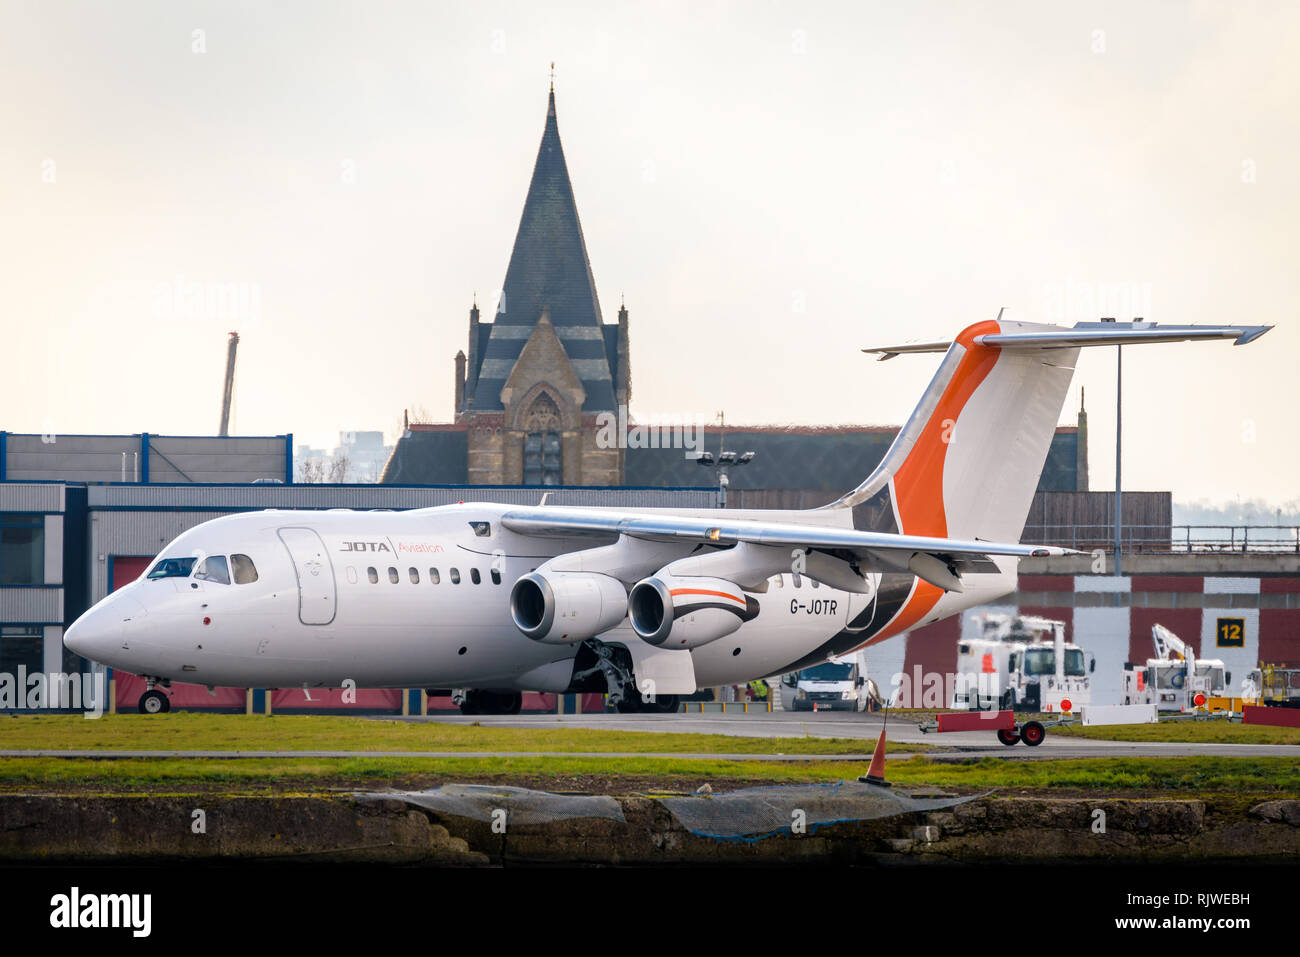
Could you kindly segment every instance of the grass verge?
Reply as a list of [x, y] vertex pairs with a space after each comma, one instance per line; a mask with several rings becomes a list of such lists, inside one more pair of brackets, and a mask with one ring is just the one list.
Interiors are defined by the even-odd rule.
[[[235, 761], [219, 759], [80, 759], [0, 758], [0, 792], [184, 793], [213, 790], [244, 793], [280, 793], [342, 788], [430, 787], [448, 781], [508, 784], [573, 790], [592, 786], [592, 782], [617, 782], [624, 791], [641, 783], [692, 789], [704, 782], [725, 786], [833, 781], [854, 777], [866, 768], [830, 762], [775, 763], [682, 758], [634, 758], [617, 760], [568, 755], [551, 758], [508, 758], [254, 759]], [[1082, 791], [1103, 793], [1154, 792], [1173, 797], [1208, 792], [1300, 797], [1300, 763], [1284, 758], [1109, 758], [1010, 762], [993, 757], [962, 763], [937, 763], [918, 757], [889, 764], [886, 777], [899, 785], [930, 785], [962, 790]]]
[[[0, 750], [85, 749], [126, 750], [306, 750], [417, 751], [677, 752], [780, 754], [869, 754], [875, 742], [867, 739], [807, 737], [768, 738], [725, 735], [567, 728], [512, 728], [454, 723], [388, 721], [342, 716], [308, 715], [219, 715], [179, 712], [160, 715], [106, 715], [92, 721], [77, 715], [15, 715], [0, 719]], [[895, 752], [927, 750], [931, 745], [889, 745]]]
[[1140, 742], [1174, 742], [1187, 743], [1300, 745], [1300, 728], [1287, 728], [1226, 722], [1222, 720], [1165, 722], [1154, 724], [1083, 727], [1077, 725], [1051, 729], [1051, 733], [1064, 736], [1108, 740]]

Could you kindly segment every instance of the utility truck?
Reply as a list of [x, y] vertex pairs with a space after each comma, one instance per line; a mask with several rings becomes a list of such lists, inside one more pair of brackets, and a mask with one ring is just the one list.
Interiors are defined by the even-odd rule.
[[1090, 674], [1095, 668], [1095, 659], [1076, 644], [1065, 640], [1065, 622], [1035, 616], [987, 613], [982, 618], [981, 637], [959, 641], [952, 707], [956, 709], [983, 710], [1015, 710], [1052, 713], [1076, 711], [1091, 702]]
[[1190, 646], [1163, 625], [1155, 624], [1151, 630], [1156, 655], [1142, 664], [1126, 663], [1123, 674], [1121, 704], [1155, 704], [1161, 712], [1186, 712], [1207, 706], [1212, 698], [1223, 698], [1232, 677], [1220, 659], [1198, 659]]

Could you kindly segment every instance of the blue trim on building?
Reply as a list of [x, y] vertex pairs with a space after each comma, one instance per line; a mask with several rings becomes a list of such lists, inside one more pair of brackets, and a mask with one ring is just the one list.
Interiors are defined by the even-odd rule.
[[149, 484], [150, 480], [150, 440], [149, 433], [145, 432], [140, 435], [141, 445], [141, 457], [142, 461], [140, 479], [140, 484]]
[[64, 497], [63, 554], [64, 616], [66, 625], [70, 625], [91, 606], [91, 583], [89, 567], [89, 529], [88, 494], [85, 487], [67, 486]]
[[4, 430], [0, 430], [0, 482], [7, 481], [7, 440], [8, 432]]
[[293, 475], [293, 433], [288, 433], [284, 436], [285, 442], [285, 472], [284, 481], [286, 485], [290, 485], [294, 484]]

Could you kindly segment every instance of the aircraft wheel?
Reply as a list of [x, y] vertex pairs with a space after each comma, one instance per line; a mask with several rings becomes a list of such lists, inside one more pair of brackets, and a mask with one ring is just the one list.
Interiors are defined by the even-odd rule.
[[1042, 743], [1045, 736], [1045, 729], [1042, 724], [1036, 721], [1031, 721], [1023, 725], [1021, 729], [1020, 737], [1024, 744], [1031, 747], [1035, 747]]
[[520, 713], [522, 705], [522, 693], [496, 693], [484, 691], [469, 691], [461, 708], [463, 715], [511, 715]]
[[138, 704], [138, 709], [141, 714], [151, 714], [166, 713], [170, 711], [170, 701], [166, 694], [159, 690], [153, 689], [144, 693], [140, 698]]
[[1007, 746], [1013, 746], [1020, 741], [1020, 735], [1014, 731], [1003, 729], [996, 731], [998, 740], [1003, 744]]
[[659, 695], [653, 707], [654, 710], [660, 713], [675, 713], [679, 706], [679, 695]]

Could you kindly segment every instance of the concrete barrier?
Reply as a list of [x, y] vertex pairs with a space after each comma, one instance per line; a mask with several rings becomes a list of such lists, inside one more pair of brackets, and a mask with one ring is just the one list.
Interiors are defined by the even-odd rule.
[[1091, 726], [1158, 723], [1157, 707], [1153, 704], [1135, 705], [1086, 706], [1081, 709], [1082, 721], [1083, 726]]

